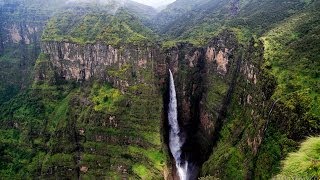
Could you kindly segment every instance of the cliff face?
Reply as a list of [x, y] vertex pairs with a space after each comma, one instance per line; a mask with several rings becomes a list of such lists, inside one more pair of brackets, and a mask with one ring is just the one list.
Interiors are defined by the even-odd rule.
[[[268, 179], [275, 175], [278, 171], [277, 169], [280, 165], [280, 159], [289, 152], [296, 148], [301, 137], [301, 128], [303, 128], [303, 132], [309, 134], [314, 134], [317, 130], [313, 129], [307, 121], [301, 120], [295, 121], [299, 113], [294, 109], [289, 110], [281, 101], [272, 99], [277, 86], [276, 78], [270, 74], [265, 66], [264, 54], [265, 56], [264, 44], [259, 40], [252, 38], [248, 45], [240, 46], [239, 50], [241, 55], [237, 64], [238, 66], [234, 72], [233, 79], [230, 84], [229, 89], [218, 118], [221, 128], [215, 136], [214, 142], [213, 151], [209, 158], [202, 166], [201, 175], [229, 179], [239, 178], [244, 179]], [[292, 121], [304, 123], [304, 125], [295, 126], [289, 125]], [[304, 115], [306, 109], [299, 112]], [[302, 127], [310, 127], [307, 131]]]
[[29, 23], [22, 23], [8, 22], [3, 24], [3, 34], [5, 34], [2, 38], [2, 43], [4, 47], [9, 46], [9, 44], [17, 44], [22, 43], [28, 45], [36, 43], [39, 43], [40, 36], [44, 25], [43, 24]]
[[[52, 152], [46, 155], [53, 158], [58, 154], [65, 153], [78, 160], [51, 164], [43, 161], [40, 176], [51, 177], [61, 173], [65, 175], [69, 172], [65, 170], [66, 166], [73, 170], [73, 177], [105, 177], [142, 178], [150, 177], [157, 178], [165, 176], [168, 172], [166, 168], [166, 150], [162, 150], [163, 146], [161, 140], [163, 128], [162, 121], [162, 99], [160, 89], [157, 85], [159, 77], [156, 72], [157, 64], [165, 63], [157, 47], [149, 47], [127, 46], [116, 48], [101, 43], [82, 45], [64, 42], [43, 42], [41, 55], [37, 62], [36, 69], [36, 87], [40, 88], [40, 92], [45, 93], [45, 89], [41, 88], [44, 84], [54, 85], [75, 82], [82, 84], [80, 92], [75, 94], [73, 89], [66, 98], [70, 112], [65, 119], [59, 120], [68, 122], [66, 126], [54, 128], [54, 132], [61, 131], [61, 136], [52, 136], [50, 141], [57, 141], [59, 137], [71, 137], [56, 145], [62, 148], [48, 147]], [[65, 143], [77, 144], [77, 148], [65, 151]], [[63, 129], [74, 128], [74, 134], [66, 133]], [[45, 126], [50, 127], [53, 120], [51, 118]], [[58, 166], [58, 171], [53, 169]]]
[[[204, 162], [209, 155], [213, 146], [212, 139], [213, 135], [217, 133], [221, 127], [220, 118], [222, 111], [226, 111], [229, 99], [232, 93], [233, 85], [235, 76], [240, 72], [238, 67], [240, 56], [237, 52], [238, 44], [234, 35], [229, 32], [225, 32], [210, 42], [207, 47], [200, 48], [196, 48], [189, 44], [180, 44], [176, 47], [162, 52], [160, 48], [156, 47], [148, 47], [126, 46], [118, 49], [101, 43], [81, 45], [67, 42], [43, 42], [42, 47], [43, 54], [49, 59], [43, 61], [39, 60], [36, 73], [36, 81], [40, 84], [53, 78], [61, 78], [65, 80], [83, 82], [97, 80], [110, 83], [115, 87], [119, 89], [125, 94], [133, 87], [142, 84], [149, 84], [159, 91], [152, 91], [156, 96], [163, 97], [164, 102], [163, 105], [163, 118], [157, 119], [158, 123], [164, 123], [164, 132], [165, 138], [164, 142], [168, 142], [167, 129], [167, 92], [166, 90], [169, 67], [173, 71], [176, 83], [178, 102], [179, 120], [183, 128], [187, 140], [183, 151], [189, 156], [190, 160], [199, 166]], [[55, 76], [50, 76], [48, 72], [48, 67], [51, 67]]]
[[[179, 121], [182, 127], [186, 140], [183, 150], [187, 159], [202, 168], [199, 175], [226, 178], [269, 178], [279, 164], [280, 157], [279, 153], [284, 154], [291, 149], [296, 148], [296, 139], [284, 134], [288, 134], [277, 123], [292, 122], [291, 118], [296, 112], [286, 110], [280, 102], [271, 99], [277, 85], [274, 77], [268, 73], [264, 66], [264, 46], [261, 41], [253, 38], [245, 45], [239, 44], [238, 39], [232, 32], [225, 31], [212, 40], [207, 46], [200, 48], [187, 44], [180, 44], [166, 51], [166, 69], [170, 68], [174, 74], [177, 89]], [[286, 146], [283, 150], [277, 152], [276, 158], [271, 155], [279, 146]], [[165, 115], [168, 94], [164, 92]], [[275, 143], [270, 148], [270, 144], [276, 138], [281, 139], [279, 143]], [[263, 168], [261, 161], [265, 161], [269, 168]], [[314, 130], [310, 129], [307, 133], [313, 134]], [[283, 114], [291, 114], [288, 118]], [[272, 113], [278, 113], [276, 118]]]
[[238, 45], [233, 33], [225, 32], [212, 40], [208, 45], [202, 48], [198, 48], [194, 47], [190, 44], [180, 44], [176, 47], [166, 51], [166, 58], [167, 68], [171, 69], [175, 78], [177, 92], [179, 121], [185, 134], [187, 140], [183, 149], [192, 162], [198, 165], [202, 164], [210, 153], [213, 142], [214, 135], [221, 125], [218, 121], [221, 111], [224, 105], [231, 87], [232, 78], [236, 70], [237, 62], [239, 56], [236, 51]]
[[[32, 1], [28, 3], [18, 0], [15, 0], [1, 4], [1, 12], [0, 14], [1, 18], [0, 22], [1, 26], [1, 35], [0, 42], [2, 49], [0, 52], [0, 55], [2, 55], [10, 50], [19, 46], [19, 49], [25, 49], [38, 50], [35, 52], [39, 53], [41, 36], [47, 20], [48, 20], [54, 11], [54, 7], [46, 7], [52, 3], [52, 2], [45, 4], [40, 3]], [[37, 10], [34, 6], [40, 6], [43, 5], [41, 10]], [[34, 57], [38, 57], [38, 54], [35, 54]]]
[[[101, 80], [109, 82], [120, 89], [124, 89], [136, 83], [144, 83], [146, 77], [139, 73], [139, 69], [148, 71], [152, 71], [156, 62], [154, 56], [158, 53], [159, 55], [159, 48], [134, 46], [122, 47], [119, 49], [102, 43], [81, 45], [72, 43], [62, 42], [44, 42], [42, 45], [42, 50], [44, 54], [48, 55], [53, 66], [60, 77], [66, 80], [84, 81], [93, 80]], [[37, 75], [36, 80], [42, 80], [45, 75], [41, 73]], [[122, 77], [117, 77], [118, 75]]]
[[[162, 93], [154, 90], [155, 95], [163, 98], [163, 118], [157, 119], [158, 123], [164, 123], [164, 142], [168, 142], [166, 113], [168, 97], [166, 89], [169, 67], [173, 72], [175, 78], [178, 100], [179, 121], [187, 140], [183, 150], [188, 159], [199, 166], [212, 154], [211, 148], [218, 142], [221, 131], [226, 125], [229, 112], [233, 113], [234, 104], [241, 104], [245, 116], [256, 122], [252, 124], [257, 128], [252, 132], [246, 132], [248, 127], [244, 126], [235, 132], [244, 133], [245, 145], [255, 156], [261, 144], [267, 122], [264, 118], [267, 110], [270, 106], [269, 99], [273, 92], [273, 86], [261, 88], [267, 79], [260, 70], [262, 60], [263, 48], [253, 40], [248, 47], [242, 47], [238, 44], [237, 39], [233, 33], [227, 31], [214, 38], [206, 47], [200, 48], [194, 47], [190, 44], [180, 44], [163, 52], [157, 47], [122, 47], [118, 49], [101, 43], [82, 45], [64, 42], [43, 42], [43, 53], [47, 55], [49, 63], [56, 75], [64, 80], [86, 82], [94, 79], [110, 83], [125, 94], [131, 87], [141, 84], [147, 84], [151, 82], [154, 89], [163, 89]], [[36, 78], [39, 84], [47, 79], [46, 66], [41, 67], [40, 60]], [[251, 167], [248, 165], [248, 172]]]
[[[15, 0], [8, 2], [4, 2], [0, 4], [1, 11], [0, 14], [0, 59], [1, 63], [0, 68], [0, 79], [1, 85], [0, 89], [1, 102], [5, 102], [18, 93], [22, 89], [27, 89], [32, 82], [31, 71], [40, 52], [40, 42], [41, 36], [46, 20], [50, 17], [51, 13], [46, 7], [41, 7], [44, 9], [38, 11], [33, 9], [32, 5], [28, 6], [24, 4], [24, 1]], [[9, 92], [2, 90], [3, 89], [9, 89]]]
[[241, 53], [233, 79], [227, 97], [223, 103], [227, 103], [228, 107], [224, 106], [221, 110], [218, 120], [221, 126], [214, 145], [213, 152], [210, 156], [208, 161], [204, 163], [201, 174], [203, 175], [211, 175], [215, 177], [228, 178], [240, 178], [242, 179], [259, 177], [257, 174], [253, 175], [256, 170], [255, 159], [260, 155], [257, 155], [265, 134], [266, 127], [268, 123], [268, 114], [269, 110], [272, 106], [272, 100], [270, 99], [274, 91], [275, 83], [273, 79], [267, 76], [262, 68], [263, 60], [263, 44], [257, 40], [252, 39], [248, 45], [240, 48]]

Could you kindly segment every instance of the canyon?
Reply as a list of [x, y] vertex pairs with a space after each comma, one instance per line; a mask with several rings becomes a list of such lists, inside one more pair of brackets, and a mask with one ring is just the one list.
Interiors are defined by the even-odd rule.
[[[319, 136], [318, 92], [313, 84], [319, 83], [317, 71], [305, 76], [310, 84], [292, 84], [294, 77], [284, 80], [275, 73], [280, 62], [286, 64], [285, 60], [272, 61], [282, 55], [286, 58], [286, 49], [273, 33], [279, 31], [288, 26], [284, 19], [290, 24], [298, 21], [314, 23], [312, 19], [305, 20], [304, 12], [316, 17], [320, 3], [291, 2], [296, 4], [293, 9], [298, 15], [287, 13], [277, 19], [256, 22], [259, 17], [246, 17], [248, 10], [253, 4], [265, 8], [276, 7], [271, 2], [237, 1], [202, 1], [190, 12], [187, 8], [177, 12], [171, 12], [181, 0], [172, 4], [157, 17], [151, 13], [133, 13], [139, 8], [146, 12], [152, 8], [130, 2], [135, 8], [125, 7], [108, 14], [105, 9], [87, 4], [60, 6], [60, 1], [50, 1], [54, 6], [45, 6], [39, 11], [34, 11], [36, 0], [29, 5], [25, 1], [18, 0], [1, 4], [0, 74], [1, 90], [0, 120], [3, 145], [0, 146], [0, 157], [5, 163], [0, 165], [0, 176], [8, 179], [12, 177], [86, 179], [98, 178], [124, 179], [213, 179], [270, 179], [280, 172], [281, 162], [289, 152], [295, 151], [306, 136]], [[205, 14], [210, 11], [221, 14], [220, 19], [212, 23], [221, 30], [201, 36], [197, 29], [181, 31], [186, 29], [202, 15], [206, 16], [209, 20], [217, 18], [214, 14]], [[243, 21], [237, 15], [248, 18], [247, 27], [240, 29]], [[158, 21], [166, 24], [162, 30], [154, 23]], [[304, 60], [310, 58], [308, 54], [300, 53]], [[218, 26], [222, 21], [226, 21], [225, 28]], [[168, 16], [172, 17], [167, 23], [162, 19]], [[304, 52], [317, 51], [314, 46]], [[179, 14], [188, 14], [189, 21]], [[187, 169], [187, 178], [180, 174]], [[318, 68], [317, 61], [309, 60]], [[262, 23], [251, 29], [253, 23]], [[171, 37], [158, 40], [158, 36]], [[299, 38], [288, 41], [295, 43]], [[263, 27], [263, 33], [256, 27]], [[230, 2], [233, 8], [228, 9]], [[187, 36], [186, 40], [179, 40]]]

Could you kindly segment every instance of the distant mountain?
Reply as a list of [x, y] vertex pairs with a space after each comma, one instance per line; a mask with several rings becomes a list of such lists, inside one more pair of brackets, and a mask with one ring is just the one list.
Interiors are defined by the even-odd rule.
[[165, 31], [170, 24], [176, 20], [178, 20], [180, 17], [181, 16], [190, 11], [203, 4], [204, 4], [210, 0], [178, 0], [170, 4], [163, 9], [153, 20], [153, 23], [156, 29], [161, 33], [165, 32]]
[[124, 7], [130, 11], [130, 12], [135, 14], [139, 16], [143, 20], [149, 20], [153, 18], [153, 17], [157, 15], [157, 13], [158, 13], [156, 9], [150, 6], [149, 6], [139, 3], [129, 0], [128, 0], [124, 3]]
[[171, 3], [175, 1], [176, 0], [156, 0], [158, 1], [152, 0], [154, 1], [146, 0], [133, 0], [139, 3], [154, 7], [158, 9], [162, 7], [164, 7]]
[[125, 8], [129, 11], [136, 14], [137, 15], [141, 16], [141, 18], [145, 19], [149, 19], [156, 15], [157, 14], [157, 10], [150, 6], [145, 5], [131, 0], [97, 0], [93, 1], [89, 0], [70, 0], [66, 2], [66, 5], [70, 7], [74, 6], [78, 6], [81, 5], [86, 7], [90, 6], [94, 6], [100, 10], [101, 11], [107, 11], [110, 13], [114, 13], [120, 8]]
[[120, 7], [116, 12], [108, 13], [104, 11], [99, 11], [99, 7], [85, 7], [85, 11], [82, 6], [76, 7], [73, 6], [72, 8], [57, 14], [50, 20], [42, 36], [42, 40], [47, 41], [68, 41], [82, 44], [93, 43], [97, 41], [101, 41], [111, 45], [143, 43], [153, 39], [154, 35], [150, 29], [143, 25], [142, 21], [137, 16], [132, 14], [124, 7]]
[[242, 1], [234, 0], [227, 1], [221, 0], [210, 0], [186, 1], [180, 0], [169, 6], [155, 17], [153, 22], [158, 23], [157, 29], [160, 33], [180, 39], [190, 39], [198, 41], [198, 43], [205, 42], [218, 32], [223, 28], [232, 28], [232, 27], [245, 29], [249, 31], [253, 31], [260, 34], [267, 31], [272, 25], [281, 21], [293, 14], [303, 9], [308, 5], [309, 1], [291, 0], [278, 1], [274, 0], [265, 1], [247, 0]]

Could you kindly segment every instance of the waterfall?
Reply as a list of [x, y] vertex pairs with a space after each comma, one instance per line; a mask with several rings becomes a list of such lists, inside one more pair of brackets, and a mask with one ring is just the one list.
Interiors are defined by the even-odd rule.
[[181, 149], [184, 142], [183, 138], [181, 137], [180, 128], [178, 123], [177, 114], [178, 116], [177, 108], [177, 104], [176, 93], [173, 76], [171, 70], [169, 70], [170, 74], [170, 96], [168, 112], [168, 117], [170, 129], [169, 134], [169, 147], [172, 154], [176, 162], [176, 165], [178, 173], [180, 180], [187, 180], [188, 178], [188, 162], [181, 159], [182, 151]]

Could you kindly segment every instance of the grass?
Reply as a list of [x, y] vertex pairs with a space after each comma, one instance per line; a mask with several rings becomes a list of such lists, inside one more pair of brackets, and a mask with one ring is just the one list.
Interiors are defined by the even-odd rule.
[[143, 165], [139, 164], [135, 164], [133, 167], [133, 172], [139, 176], [140, 178], [145, 180], [148, 179], [152, 179], [152, 176], [151, 178], [150, 173], [148, 169]]
[[320, 57], [316, 54], [319, 50], [320, 39], [319, 34], [316, 30], [307, 30], [308, 28], [317, 29], [320, 25], [317, 20], [319, 16], [319, 12], [310, 11], [297, 14], [283, 22], [262, 37], [265, 45], [265, 58], [266, 60], [265, 67], [270, 68], [272, 73], [277, 78], [278, 86], [275, 93], [274, 98], [281, 98], [285, 101], [290, 101], [290, 94], [294, 92], [306, 93], [310, 98], [310, 102], [312, 107], [309, 112], [315, 116], [320, 117], [320, 107], [317, 105], [320, 103], [319, 80], [319, 70], [320, 64], [317, 62]]
[[[64, 123], [67, 119], [67, 113], [69, 109], [69, 102], [72, 95], [71, 94], [64, 99], [63, 99], [59, 105], [57, 105], [54, 111], [52, 116], [50, 118], [49, 130], [50, 132], [54, 132], [54, 130], [58, 127], [63, 127], [66, 125]], [[65, 125], [59, 125], [59, 123], [61, 123]]]
[[275, 177], [275, 179], [295, 178], [302, 179], [311, 179], [320, 177], [320, 137], [311, 137], [302, 143], [300, 148], [297, 152], [291, 153], [288, 156], [283, 162], [283, 166], [281, 171], [280, 174]]
[[112, 88], [110, 85], [105, 85], [99, 89], [96, 84], [96, 87], [93, 88], [92, 95], [92, 101], [95, 103], [94, 110], [99, 111], [107, 111], [110, 113], [115, 112], [117, 109], [116, 105], [123, 99], [123, 96], [120, 90]]
[[160, 171], [162, 170], [165, 164], [166, 160], [164, 155], [163, 152], [160, 151], [152, 148], [146, 149], [141, 148], [139, 147], [133, 146], [129, 146], [129, 152], [134, 154], [138, 154], [145, 157]]

